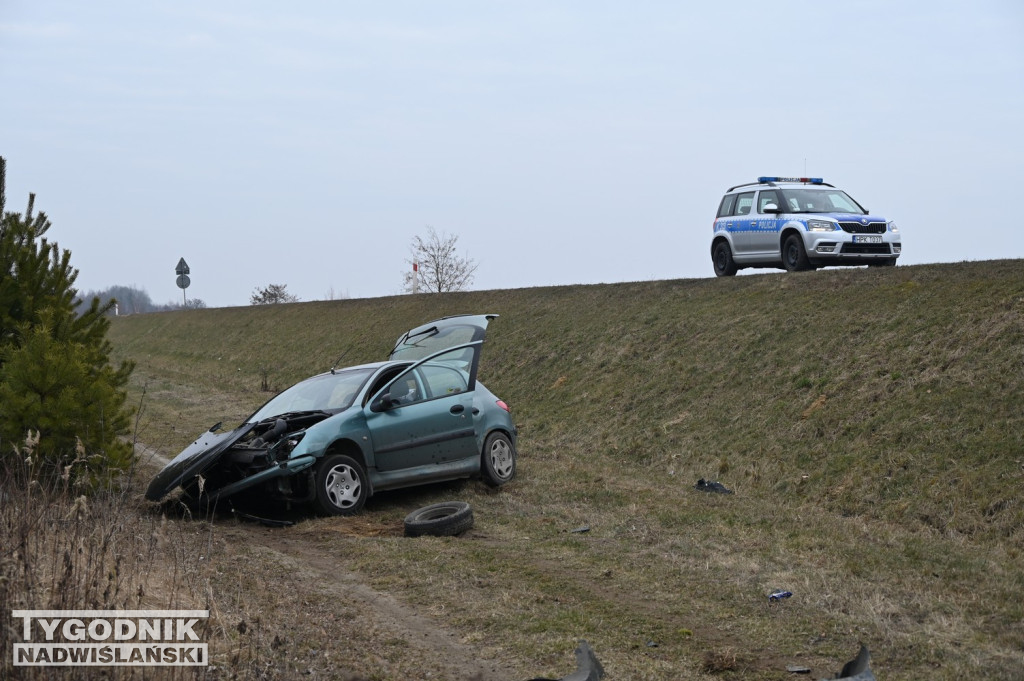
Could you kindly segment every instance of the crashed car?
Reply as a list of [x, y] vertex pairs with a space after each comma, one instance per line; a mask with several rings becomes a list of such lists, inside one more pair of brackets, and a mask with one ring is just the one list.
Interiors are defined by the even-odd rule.
[[475, 476], [494, 487], [512, 481], [516, 471], [516, 430], [508, 405], [477, 381], [478, 360], [488, 324], [497, 314], [446, 317], [412, 329], [399, 338], [387, 361], [337, 369], [306, 379], [277, 394], [235, 429], [221, 432], [219, 423], [192, 443], [152, 479], [145, 497], [157, 502], [180, 486], [186, 500], [211, 504], [235, 495], [310, 503], [322, 514], [349, 515], [359, 512], [369, 497], [378, 491]]

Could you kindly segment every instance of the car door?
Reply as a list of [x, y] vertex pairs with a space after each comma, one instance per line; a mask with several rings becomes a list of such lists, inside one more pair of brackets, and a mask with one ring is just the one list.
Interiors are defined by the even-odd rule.
[[478, 456], [473, 407], [476, 369], [482, 340], [430, 355], [405, 370], [373, 397], [364, 408], [364, 416], [372, 444], [376, 468], [382, 471], [392, 471], [448, 462]]
[[778, 209], [781, 205], [781, 198], [776, 190], [759, 190], [756, 203], [756, 212], [752, 217], [749, 235], [749, 247], [751, 254], [780, 254], [779, 232], [780, 222], [776, 213], [766, 213], [766, 206], [773, 205]]
[[730, 229], [732, 233], [736, 255], [745, 255], [751, 251], [751, 232], [753, 228], [753, 213], [754, 191], [741, 193], [737, 195]]

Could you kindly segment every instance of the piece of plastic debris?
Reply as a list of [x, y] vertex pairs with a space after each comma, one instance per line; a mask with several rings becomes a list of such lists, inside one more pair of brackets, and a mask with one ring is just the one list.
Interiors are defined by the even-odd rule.
[[719, 482], [715, 481], [707, 481], [701, 477], [695, 485], [695, 489], [706, 492], [725, 494], [732, 494], [734, 493]]
[[584, 525], [574, 529], [569, 532], [572, 533], [585, 533], [590, 531], [590, 525]]
[[863, 643], [857, 657], [845, 664], [836, 678], [843, 681], [877, 681], [875, 676], [870, 668], [870, 654], [867, 647]]
[[529, 681], [599, 681], [604, 675], [604, 671], [596, 656], [586, 640], [581, 640], [575, 651], [577, 666], [576, 671], [557, 680], [537, 676]]
[[808, 674], [812, 671], [809, 667], [794, 665], [787, 665], [786, 670], [791, 673], [798, 674]]
[[233, 508], [230, 510], [238, 518], [257, 522], [268, 527], [290, 527], [296, 524], [294, 521], [283, 519], [267, 518], [239, 511]]
[[768, 596], [769, 601], [779, 601], [786, 598], [793, 596], [793, 593], [789, 591], [775, 591]]
[[657, 642], [653, 640], [649, 640], [646, 642], [646, 646], [650, 648], [655, 648], [659, 646], [658, 642]]

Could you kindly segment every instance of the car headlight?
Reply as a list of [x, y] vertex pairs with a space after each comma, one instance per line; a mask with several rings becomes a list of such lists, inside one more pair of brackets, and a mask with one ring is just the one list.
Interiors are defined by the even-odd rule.
[[899, 233], [899, 229], [897, 225], [894, 221], [892, 221], [888, 223], [888, 228], [891, 232], [895, 233]]
[[806, 222], [808, 231], [817, 232], [826, 232], [835, 231], [838, 227], [837, 223], [820, 220], [809, 220]]
[[282, 438], [272, 448], [274, 460], [282, 461], [290, 457], [298, 445], [302, 442], [305, 437], [305, 431], [293, 433]]

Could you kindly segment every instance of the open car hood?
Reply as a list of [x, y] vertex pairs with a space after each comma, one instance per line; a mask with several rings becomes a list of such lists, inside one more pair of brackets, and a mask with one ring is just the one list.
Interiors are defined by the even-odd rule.
[[146, 498], [152, 501], [158, 501], [184, 482], [200, 474], [216, 462], [220, 455], [250, 431], [256, 424], [246, 423], [231, 431], [215, 433], [216, 426], [202, 435], [165, 466], [151, 481], [146, 492]]
[[389, 356], [389, 360], [418, 360], [443, 350], [476, 341], [483, 341], [489, 321], [497, 317], [496, 313], [481, 315], [462, 315], [445, 317], [417, 327], [408, 331], [400, 337]]

